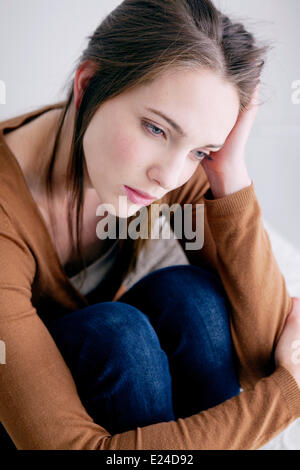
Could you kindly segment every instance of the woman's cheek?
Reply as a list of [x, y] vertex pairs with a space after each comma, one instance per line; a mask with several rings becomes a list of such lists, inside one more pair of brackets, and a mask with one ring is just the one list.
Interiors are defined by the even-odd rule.
[[139, 160], [140, 154], [140, 149], [138, 144], [133, 138], [126, 135], [116, 136], [115, 145], [115, 149], [114, 153], [116, 157], [117, 163], [123, 166], [128, 165], [136, 164]]

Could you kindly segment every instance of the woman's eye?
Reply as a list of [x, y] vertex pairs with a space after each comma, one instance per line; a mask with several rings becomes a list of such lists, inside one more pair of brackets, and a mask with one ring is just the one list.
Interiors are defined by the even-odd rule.
[[203, 158], [208, 158], [209, 156], [209, 154], [207, 154], [201, 151], [198, 151], [197, 154], [198, 156], [196, 157], [200, 160], [205, 159]]
[[[143, 121], [143, 126], [146, 127], [151, 134], [156, 136], [165, 135], [165, 132], [161, 129], [158, 127], [154, 125], [149, 122]], [[196, 153], [198, 154], [197, 158], [199, 160], [203, 160], [201, 159], [208, 158], [209, 160], [209, 154], [205, 154], [207, 153], [200, 151]], [[151, 131], [149, 129], [150, 127]], [[158, 130], [158, 134], [157, 132]]]
[[[164, 131], [156, 126], [151, 124], [152, 123], [147, 122], [143, 122], [143, 125], [149, 130], [149, 128], [153, 130], [149, 131], [150, 133], [157, 136], [158, 134], [158, 136], [164, 134], [162, 135], [165, 135]], [[154, 131], [158, 131], [162, 133], [162, 134], [159, 134], [155, 132], [151, 132]]]

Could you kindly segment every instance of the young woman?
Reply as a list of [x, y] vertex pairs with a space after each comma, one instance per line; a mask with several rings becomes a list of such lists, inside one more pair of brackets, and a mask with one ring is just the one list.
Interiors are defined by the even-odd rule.
[[[260, 208], [245, 162], [245, 148], [258, 108], [258, 87], [267, 47], [259, 47], [251, 34], [217, 10], [209, 0], [125, 0], [97, 27], [79, 61], [66, 100], [1, 123], [0, 142], [0, 338], [6, 347], [6, 361], [0, 365], [2, 439], [12, 440], [17, 449], [258, 449], [300, 415], [300, 371], [292, 353], [300, 335], [300, 300], [290, 298], [262, 222]], [[200, 250], [187, 249], [185, 233], [180, 241], [191, 264], [163, 268], [148, 274], [126, 291], [122, 282], [134, 267], [146, 239], [102, 239], [96, 230], [98, 205], [110, 204], [117, 221], [134, 221], [140, 208], [147, 207], [151, 227], [151, 206], [155, 203], [191, 205], [194, 223], [197, 204], [205, 204], [204, 243]], [[83, 272], [89, 284], [75, 284], [74, 278]], [[119, 196], [127, 196], [128, 205], [119, 205]]]

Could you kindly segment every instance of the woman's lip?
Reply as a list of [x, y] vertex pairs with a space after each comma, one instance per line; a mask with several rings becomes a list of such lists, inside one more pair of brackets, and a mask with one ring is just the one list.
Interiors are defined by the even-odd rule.
[[152, 198], [143, 196], [142, 194], [138, 192], [134, 189], [125, 185], [124, 186], [128, 196], [132, 202], [139, 204], [144, 204], [142, 205], [148, 204], [156, 200], [156, 198]]
[[128, 188], [134, 191], [141, 196], [147, 199], [154, 200], [156, 199], [156, 197], [151, 195], [147, 193], [136, 189], [131, 187]]

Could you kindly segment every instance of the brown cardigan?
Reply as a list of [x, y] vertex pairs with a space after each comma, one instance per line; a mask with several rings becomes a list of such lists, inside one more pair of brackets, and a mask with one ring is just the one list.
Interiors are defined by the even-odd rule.
[[[273, 357], [274, 347], [282, 331], [286, 318], [292, 307], [292, 301], [272, 251], [269, 238], [263, 226], [261, 210], [255, 194], [254, 184], [228, 196], [216, 200], [212, 199], [207, 178], [201, 164], [186, 184], [166, 195], [163, 201], [169, 204], [205, 204], [204, 247], [196, 251], [185, 251], [190, 263], [212, 269], [219, 273], [231, 304], [230, 327], [239, 363], [239, 378], [243, 392], [219, 405], [184, 419], [159, 423], [113, 435], [92, 420], [81, 403], [71, 373], [42, 320], [46, 316], [52, 317], [58, 312], [71, 312], [101, 300], [116, 300], [125, 290], [120, 274], [130, 258], [130, 242], [120, 255], [116, 268], [107, 280], [106, 288], [96, 289], [91, 296], [83, 296], [70, 282], [60, 263], [41, 214], [30, 192], [19, 164], [3, 139], [3, 129], [19, 127], [27, 120], [55, 107], [61, 106], [63, 102], [46, 106], [34, 111], [0, 123], [0, 339], [6, 344], [6, 364], [0, 364], [0, 419], [18, 449], [84, 449], [88, 450], [145, 449], [187, 449], [258, 449], [300, 416], [300, 389], [289, 371], [281, 366], [274, 370]], [[180, 241], [183, 247], [189, 240]]]

